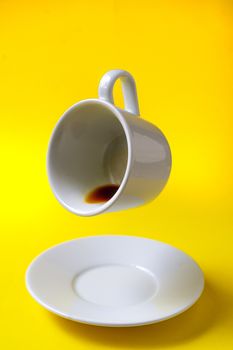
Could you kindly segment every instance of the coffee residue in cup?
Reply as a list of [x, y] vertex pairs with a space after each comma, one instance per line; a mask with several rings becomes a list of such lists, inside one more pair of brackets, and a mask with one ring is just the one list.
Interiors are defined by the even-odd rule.
[[99, 203], [106, 202], [112, 198], [115, 193], [116, 193], [120, 186], [121, 185], [111, 184], [107, 184], [109, 185], [100, 186], [89, 192], [85, 198], [85, 201], [88, 203]]

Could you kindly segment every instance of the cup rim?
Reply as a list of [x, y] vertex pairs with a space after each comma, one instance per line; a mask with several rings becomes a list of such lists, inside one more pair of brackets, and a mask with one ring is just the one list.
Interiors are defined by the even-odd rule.
[[[60, 118], [54, 128], [50, 139], [47, 153], [46, 164], [47, 172], [51, 189], [56, 198], [64, 208], [73, 213], [80, 216], [92, 216], [97, 215], [106, 211], [119, 199], [128, 181], [132, 164], [132, 138], [130, 129], [124, 117], [119, 109], [112, 104], [104, 100], [100, 99], [87, 99], [78, 102], [73, 105], [66, 110]], [[90, 104], [98, 104], [103, 106], [112, 112], [113, 114], [118, 120], [123, 128], [127, 143], [127, 149], [128, 153], [127, 158], [127, 163], [124, 175], [120, 185], [118, 189], [111, 199], [106, 202], [102, 204], [97, 208], [86, 211], [79, 210], [74, 208], [66, 203], [59, 195], [53, 186], [53, 182], [51, 173], [50, 168], [50, 157], [52, 145], [52, 141], [57, 130], [61, 123], [67, 116], [67, 115], [78, 107]]]

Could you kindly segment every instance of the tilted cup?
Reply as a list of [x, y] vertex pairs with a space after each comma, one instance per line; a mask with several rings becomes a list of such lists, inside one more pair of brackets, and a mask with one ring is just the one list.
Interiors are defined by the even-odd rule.
[[[154, 199], [163, 189], [168, 179], [171, 168], [171, 153], [167, 140], [161, 131], [154, 125], [139, 117], [139, 110], [135, 83], [133, 77], [127, 72], [123, 70], [113, 70], [106, 73], [102, 78], [99, 85], [99, 99], [89, 99], [78, 102], [67, 110], [60, 119], [55, 127], [50, 140], [47, 159], [47, 166], [49, 181], [53, 192], [60, 203], [68, 210], [78, 215], [85, 216], [90, 216], [102, 213], [122, 210], [142, 205]], [[114, 195], [106, 202], [90, 203], [86, 200], [88, 193], [94, 189], [109, 184], [114, 184], [120, 186]], [[113, 90], [114, 84], [119, 77], [122, 82], [125, 108], [121, 109], [114, 105], [113, 96]]]

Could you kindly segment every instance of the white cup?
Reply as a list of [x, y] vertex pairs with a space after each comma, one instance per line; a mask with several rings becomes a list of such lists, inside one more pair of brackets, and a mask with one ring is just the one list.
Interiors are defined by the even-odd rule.
[[[58, 201], [68, 210], [78, 215], [89, 216], [126, 209], [142, 205], [154, 199], [164, 187], [168, 179], [171, 168], [171, 152], [167, 141], [162, 132], [155, 126], [139, 117], [139, 110], [134, 79], [128, 72], [121, 70], [113, 70], [106, 73], [102, 78], [99, 85], [99, 99], [87, 99], [75, 104], [66, 111], [57, 123], [51, 137], [48, 151], [47, 166], [50, 185]], [[88, 203], [86, 197], [93, 189], [109, 184], [116, 184], [120, 186], [115, 194], [106, 202]], [[114, 105], [113, 96], [113, 87], [115, 82], [119, 77], [122, 81], [125, 109], [123, 110]]]

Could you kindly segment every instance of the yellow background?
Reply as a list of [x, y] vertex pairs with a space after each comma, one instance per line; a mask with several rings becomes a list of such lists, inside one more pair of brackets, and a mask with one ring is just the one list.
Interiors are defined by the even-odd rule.
[[[205, 1], [71, 0], [30, 1], [26, 0], [0, 0], [0, 159], [1, 163], [0, 182], [1, 186], [0, 295], [1, 349], [213, 349], [233, 349], [233, 214], [232, 207], [233, 185], [233, 121], [232, 117], [233, 47], [232, 1]], [[183, 315], [163, 323], [135, 329], [108, 329], [82, 325], [58, 318], [45, 310], [30, 297], [25, 288], [24, 280], [25, 270], [33, 258], [47, 248], [63, 241], [83, 236], [106, 233], [140, 235], [164, 241], [184, 250], [199, 262], [206, 276], [206, 287], [203, 295], [197, 304]], [[135, 77], [138, 91], [141, 115], [162, 129], [170, 143], [173, 156], [173, 169], [168, 185], [159, 198], [150, 204], [137, 209], [89, 218], [78, 217], [64, 210], [53, 196], [49, 187], [45, 166], [47, 146], [52, 129], [63, 111], [79, 100], [97, 96], [98, 81], [106, 71], [114, 68], [128, 69]], [[119, 105], [122, 100], [118, 83], [115, 95]]]

